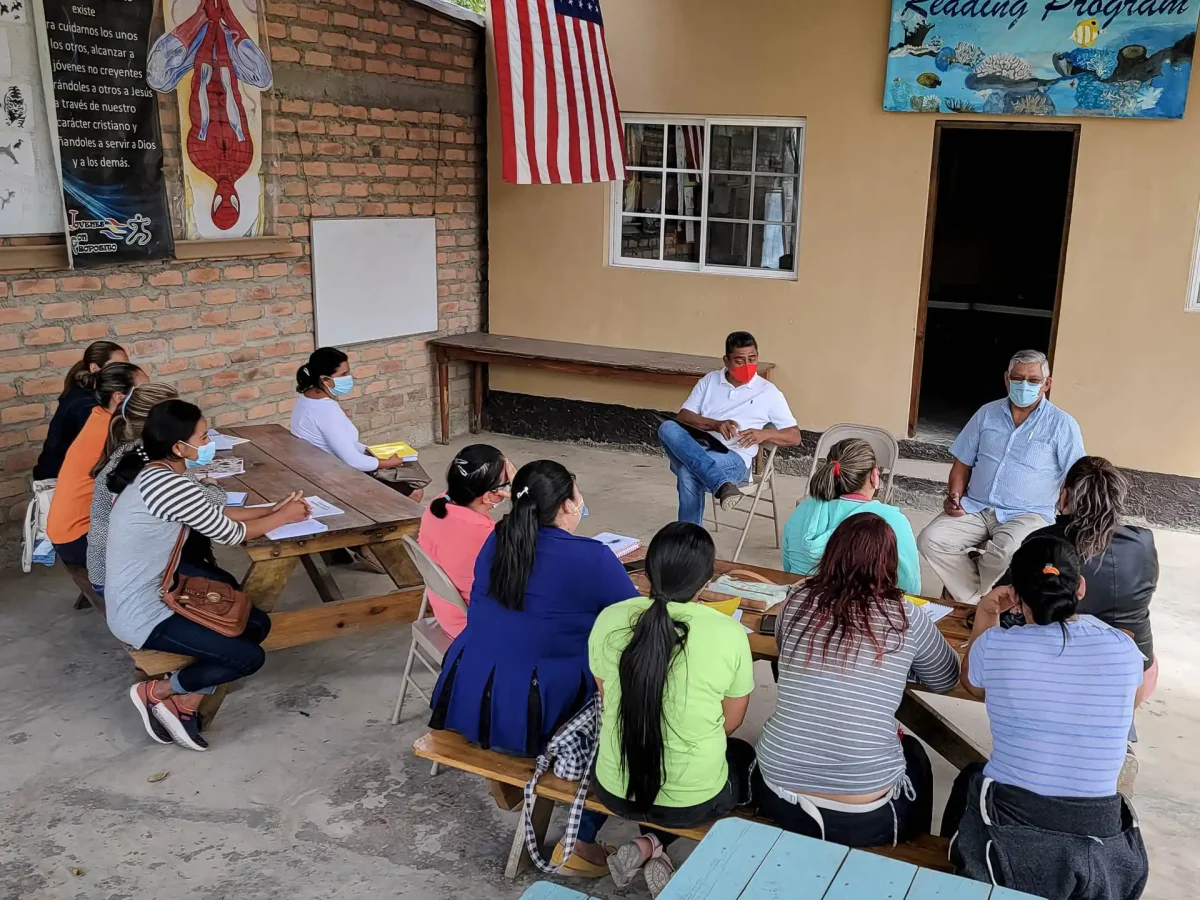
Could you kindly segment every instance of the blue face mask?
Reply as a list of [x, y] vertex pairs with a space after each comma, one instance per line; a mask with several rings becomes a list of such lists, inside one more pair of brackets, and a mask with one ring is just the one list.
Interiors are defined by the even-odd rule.
[[1042, 385], [1028, 382], [1012, 381], [1009, 386], [1009, 399], [1016, 407], [1021, 408], [1029, 407], [1038, 401]]
[[580, 517], [583, 518], [589, 516], [589, 511], [585, 503], [581, 508]]
[[186, 459], [185, 464], [187, 468], [197, 468], [205, 466], [213, 462], [216, 452], [216, 443], [210, 440], [208, 443], [197, 447], [190, 444], [184, 444], [197, 451], [197, 460]]
[[333, 378], [333, 386], [329, 389], [329, 393], [335, 396], [343, 396], [348, 394], [353, 390], [354, 380], [351, 375], [337, 376]]

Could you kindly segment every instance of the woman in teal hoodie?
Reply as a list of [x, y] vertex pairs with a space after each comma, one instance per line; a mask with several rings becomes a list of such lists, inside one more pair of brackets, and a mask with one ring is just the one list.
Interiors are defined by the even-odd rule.
[[835, 443], [810, 480], [808, 497], [796, 508], [784, 528], [782, 546], [784, 570], [805, 576], [815, 572], [832, 532], [847, 518], [858, 513], [871, 512], [883, 518], [896, 534], [899, 559], [897, 583], [906, 594], [919, 595], [921, 587], [919, 556], [912, 527], [900, 509], [873, 499], [881, 483], [873, 448], [865, 440], [847, 439]]

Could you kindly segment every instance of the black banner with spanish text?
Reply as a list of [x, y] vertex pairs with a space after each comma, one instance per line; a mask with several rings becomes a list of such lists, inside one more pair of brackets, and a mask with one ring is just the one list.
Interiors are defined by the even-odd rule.
[[174, 249], [162, 171], [162, 149], [155, 93], [146, 85], [146, 61], [154, 0], [41, 0], [45, 29], [42, 38], [42, 68], [52, 120], [56, 120], [61, 164], [67, 237], [75, 268], [170, 257]]

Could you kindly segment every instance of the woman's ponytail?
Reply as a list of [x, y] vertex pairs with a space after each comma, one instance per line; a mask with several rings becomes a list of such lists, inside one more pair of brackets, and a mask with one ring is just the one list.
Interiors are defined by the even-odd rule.
[[302, 393], [311, 389], [324, 389], [321, 379], [326, 376], [332, 378], [335, 371], [344, 363], [348, 362], [348, 356], [342, 351], [336, 348], [328, 347], [324, 347], [314, 350], [310, 355], [309, 360], [298, 368], [296, 376], [296, 393]]
[[524, 598], [535, 562], [539, 528], [552, 527], [562, 505], [574, 496], [574, 476], [561, 464], [547, 459], [528, 463], [519, 470], [512, 484], [512, 507], [495, 528], [496, 549], [490, 570], [489, 593], [505, 607], [517, 611], [523, 610]]
[[447, 471], [447, 494], [434, 500], [430, 507], [432, 514], [439, 519], [445, 519], [448, 500], [458, 506], [467, 506], [486, 494], [504, 488], [505, 460], [500, 450], [489, 445], [471, 445], [462, 449], [451, 462]]
[[873, 447], [864, 440], [851, 438], [837, 442], [829, 450], [827, 457], [819, 463], [809, 482], [809, 494], [822, 501], [834, 500], [846, 494], [858, 491], [866, 487], [871, 472], [877, 465]]
[[666, 776], [663, 707], [669, 673], [678, 653], [685, 648], [689, 630], [687, 623], [673, 619], [669, 604], [691, 601], [712, 577], [715, 555], [713, 540], [706, 530], [690, 523], [674, 522], [659, 530], [647, 550], [646, 570], [650, 585], [651, 606], [638, 617], [619, 662], [620, 698], [618, 716], [622, 764], [629, 777], [626, 798], [637, 811], [644, 811], [653, 806]]
[[177, 443], [189, 441], [204, 414], [196, 405], [179, 399], [170, 399], [153, 406], [146, 417], [141, 436], [141, 444], [125, 452], [107, 478], [107, 485], [111, 493], [118, 495], [133, 482], [144, 467], [151, 462], [175, 460], [174, 447]]
[[104, 367], [116, 353], [125, 353], [124, 349], [113, 341], [95, 341], [86, 348], [81, 359], [72, 366], [65, 378], [62, 396], [66, 395], [73, 387], [81, 387], [87, 390], [94, 391], [96, 374], [90, 370], [94, 364], [99, 370]]
[[1035, 624], [1042, 625], [1060, 624], [1065, 642], [1068, 635], [1066, 624], [1077, 612], [1080, 599], [1079, 591], [1082, 575], [1082, 564], [1080, 556], [1073, 543], [1055, 535], [1033, 536], [1024, 542], [1014, 555], [1011, 564], [1012, 585], [1018, 596], [1031, 611]]

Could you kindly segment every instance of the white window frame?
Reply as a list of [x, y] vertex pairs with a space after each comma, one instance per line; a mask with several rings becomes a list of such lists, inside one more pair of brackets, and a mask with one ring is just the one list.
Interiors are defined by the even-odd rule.
[[[702, 192], [698, 219], [700, 251], [700, 263], [665, 260], [650, 260], [621, 256], [625, 180], [612, 182], [610, 207], [610, 266], [797, 281], [802, 217], [806, 128], [806, 118], [756, 117], [701, 117], [622, 113], [623, 124], [677, 125], [704, 126], [704, 155], [702, 173]], [[795, 176], [798, 181], [792, 270], [782, 270], [709, 264], [707, 258], [709, 216], [708, 212], [711, 168], [712, 126], [740, 126], [796, 128], [798, 132], [798, 167]], [[663, 198], [658, 217], [660, 224], [659, 244], [660, 252], [665, 236], [666, 177], [662, 181]], [[665, 169], [667, 151], [664, 136], [664, 166], [656, 168], [627, 166], [627, 171], [655, 171], [666, 173], [694, 170]], [[746, 220], [752, 240], [755, 225], [772, 224], [750, 218]], [[715, 174], [753, 174], [718, 170]], [[757, 164], [756, 149], [752, 154], [752, 166]], [[753, 195], [751, 201], [751, 215], [753, 211]], [[643, 214], [651, 218], [656, 214]]]
[[1194, 238], [1187, 294], [1185, 302], [1185, 312], [1200, 312], [1200, 217], [1198, 217], [1196, 230]]

